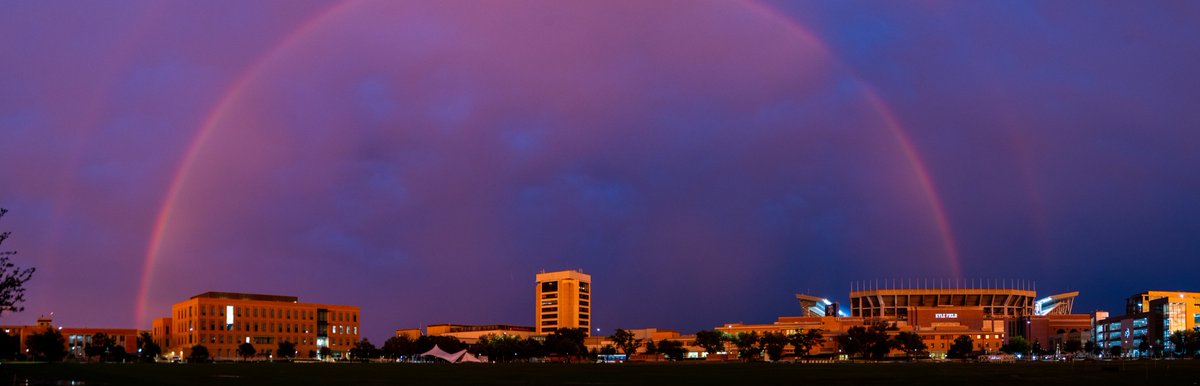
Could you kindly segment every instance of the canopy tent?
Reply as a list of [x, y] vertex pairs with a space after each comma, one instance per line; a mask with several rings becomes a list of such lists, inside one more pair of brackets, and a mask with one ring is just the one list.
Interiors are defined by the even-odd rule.
[[473, 363], [481, 363], [484, 361], [478, 357], [471, 354], [463, 350], [460, 359], [460, 363], [470, 362]]
[[420, 355], [423, 357], [426, 356], [431, 356], [439, 358], [447, 361], [453, 363], [457, 362], [466, 350], [461, 351], [457, 353], [449, 353], [441, 349], [436, 345], [430, 350]]
[[420, 355], [423, 357], [426, 356], [431, 356], [445, 360], [452, 363], [458, 363], [467, 362], [480, 363], [484, 361], [476, 356], [469, 353], [465, 349], [455, 353], [449, 353], [441, 349], [435, 344], [434, 348]]

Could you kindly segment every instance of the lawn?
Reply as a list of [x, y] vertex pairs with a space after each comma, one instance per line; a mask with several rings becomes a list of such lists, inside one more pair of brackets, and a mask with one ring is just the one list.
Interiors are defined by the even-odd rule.
[[1119, 384], [1200, 385], [1200, 360], [1168, 361], [986, 364], [978, 363], [858, 363], [812, 364], [732, 363], [598, 364], [373, 364], [281, 363], [167, 364], [117, 364], [59, 363], [55, 364], [5, 363], [0, 366], [0, 383], [13, 382], [24, 385], [74, 384], [95, 385], [200, 385], [223, 384], [271, 385], [321, 384], [388, 385], [406, 384], [467, 385], [491, 384], [502, 385], [618, 385], [622, 384], [685, 385], [801, 384], [806, 385], [837, 384], [869, 385], [898, 384], [927, 385], [1088, 385]]

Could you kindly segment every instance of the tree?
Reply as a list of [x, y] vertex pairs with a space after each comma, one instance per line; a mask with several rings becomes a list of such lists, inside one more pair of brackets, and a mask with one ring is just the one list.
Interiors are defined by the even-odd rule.
[[91, 341], [83, 349], [83, 354], [89, 358], [96, 356], [100, 357], [101, 362], [107, 360], [109, 352], [112, 352], [113, 348], [113, 338], [109, 338], [107, 333], [100, 332], [91, 335]]
[[106, 360], [113, 361], [117, 361], [124, 362], [128, 356], [128, 352], [123, 345], [116, 345], [111, 348], [109, 352], [105, 354]]
[[645, 345], [645, 349], [644, 353], [647, 354], [658, 354], [658, 350], [656, 342], [652, 340], [648, 340]]
[[323, 360], [330, 358], [332, 351], [329, 347], [319, 347], [316, 351], [316, 357]]
[[474, 352], [487, 356], [489, 361], [503, 362], [507, 362], [517, 357], [520, 349], [520, 338], [513, 335], [506, 335], [490, 334], [481, 337], [471, 348]]
[[1168, 339], [1174, 346], [1174, 351], [1181, 354], [1190, 355], [1200, 352], [1200, 332], [1193, 330], [1182, 330], [1172, 333]]
[[1090, 340], [1084, 344], [1084, 351], [1088, 353], [1093, 355], [1098, 354], [1096, 351], [1097, 346], [1096, 346], [1095, 342], [1094, 342]]
[[276, 354], [277, 357], [290, 359], [296, 357], [297, 351], [295, 348], [295, 344], [289, 341], [284, 340], [279, 343], [277, 347]]
[[377, 348], [365, 338], [355, 344], [349, 351], [350, 357], [357, 359], [369, 359], [376, 358], [379, 356]]
[[209, 351], [206, 346], [198, 344], [191, 347], [191, 351], [188, 358], [188, 363], [206, 363], [210, 361], [210, 356]]
[[1075, 353], [1079, 352], [1083, 350], [1083, 345], [1081, 341], [1077, 339], [1070, 339], [1065, 342], [1062, 349], [1064, 352], [1071, 353]]
[[257, 354], [257, 350], [250, 342], [245, 342], [240, 344], [237, 348], [237, 352], [244, 360], [248, 360], [253, 357]]
[[1008, 342], [1001, 346], [1000, 351], [1010, 354], [1028, 354], [1031, 350], [1031, 346], [1028, 340], [1021, 336], [1013, 336], [1009, 338]]
[[891, 328], [887, 323], [881, 322], [877, 322], [867, 326], [855, 326], [848, 329], [846, 333], [838, 337], [839, 345], [847, 355], [852, 356], [856, 354], [862, 354], [864, 358], [868, 357], [876, 360], [881, 359], [890, 352], [892, 342], [889, 338], [887, 332]]
[[818, 329], [811, 329], [803, 333], [797, 332], [788, 336], [789, 343], [795, 348], [797, 354], [803, 356], [807, 356], [813, 348], [819, 345], [824, 338]]
[[137, 342], [139, 352], [138, 353], [140, 358], [147, 361], [153, 361], [153, 359], [161, 355], [161, 348], [158, 344], [154, 342], [152, 335], [148, 332], [143, 331], [138, 335]]
[[953, 342], [947, 353], [947, 357], [953, 359], [964, 359], [969, 358], [972, 352], [974, 352], [974, 344], [972, 339], [967, 335], [959, 335]]
[[1122, 355], [1123, 350], [1122, 346], [1116, 345], [1118, 346], [1114, 346], [1110, 347], [1109, 351], [1112, 356], [1117, 357], [1121, 357]]
[[[25, 301], [24, 295], [25, 291], [24, 284], [30, 280], [36, 268], [21, 269], [10, 262], [10, 258], [16, 255], [18, 251], [6, 251], [0, 250], [0, 316], [5, 311], [20, 312], [25, 308], [19, 305]], [[10, 236], [11, 232], [0, 232], [0, 246]], [[0, 208], [0, 219], [7, 213], [7, 209]]]
[[765, 332], [760, 336], [759, 343], [762, 348], [766, 353], [769, 361], [776, 361], [781, 360], [784, 348], [788, 343], [788, 337], [782, 332], [777, 331], [775, 332]]
[[678, 341], [664, 339], [659, 341], [658, 345], [658, 351], [663, 354], [669, 359], [674, 360], [682, 360], [687, 351], [683, 348], [683, 344]]
[[718, 352], [725, 351], [725, 345], [724, 343], [727, 339], [726, 335], [720, 331], [712, 330], [704, 330], [696, 332], [696, 345], [703, 347], [708, 354], [714, 354]]
[[619, 349], [628, 357], [630, 357], [637, 352], [637, 350], [642, 344], [642, 339], [637, 339], [631, 331], [618, 328], [614, 332], [609, 338], [615, 345]]
[[1041, 345], [1040, 341], [1038, 340], [1034, 340], [1031, 350], [1032, 354], [1036, 356], [1040, 356], [1045, 354], [1045, 351]]
[[65, 339], [59, 330], [51, 328], [47, 328], [44, 332], [32, 334], [26, 337], [26, 346], [31, 356], [37, 360], [43, 360], [53, 362], [61, 361], [66, 355], [65, 344]]
[[517, 356], [527, 360], [533, 358], [540, 357], [545, 355], [545, 346], [542, 342], [531, 337], [520, 340], [518, 347]]
[[738, 357], [744, 359], [752, 359], [759, 355], [761, 350], [757, 345], [759, 341], [759, 335], [755, 332], [740, 332], [733, 336], [730, 340], [738, 350]]
[[10, 335], [6, 330], [0, 328], [0, 359], [7, 360], [15, 359], [18, 354], [20, 344], [20, 340], [19, 336]]
[[906, 331], [897, 334], [893, 339], [893, 346], [905, 352], [906, 358], [910, 360], [915, 356], [926, 352], [928, 347], [923, 341], [923, 339], [918, 333]]
[[587, 334], [586, 330], [579, 328], [562, 328], [555, 331], [546, 337], [545, 346], [549, 352], [566, 356], [569, 363], [571, 358], [579, 356], [587, 352], [584, 344]]
[[415, 342], [407, 336], [401, 335], [399, 336], [393, 336], [386, 340], [382, 348], [384, 354], [391, 358], [396, 358], [409, 357], [415, 353]]
[[609, 356], [616, 355], [618, 352], [617, 348], [610, 344], [605, 344], [598, 352], [599, 355]]

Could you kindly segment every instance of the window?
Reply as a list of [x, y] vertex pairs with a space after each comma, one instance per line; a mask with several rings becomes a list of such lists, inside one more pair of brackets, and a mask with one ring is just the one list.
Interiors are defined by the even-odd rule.
[[580, 294], [579, 297], [581, 299], [590, 299], [589, 295], [585, 294]]
[[588, 321], [584, 320], [583, 321], [579, 321], [579, 325], [582, 326], [588, 326]]
[[584, 320], [588, 320], [589, 318], [590, 317], [586, 314], [580, 314], [579, 317], [579, 319]]
[[543, 314], [542, 317], [544, 319], [555, 319], [557, 318], [557, 314]]
[[587, 307], [579, 307], [579, 311], [582, 312], [589, 312], [589, 308]]
[[541, 291], [544, 292], [557, 292], [558, 288], [558, 283], [557, 281], [553, 281], [551, 282], [545, 282], [541, 284]]
[[556, 307], [543, 307], [542, 309], [541, 307], [541, 312], [557, 312], [558, 308]]
[[553, 305], [557, 305], [557, 301], [555, 300], [551, 300], [547, 301], [542, 301], [541, 304], [543, 306]]
[[579, 300], [579, 304], [583, 306], [589, 306], [590, 304], [590, 302], [585, 300], [581, 300], [580, 302]]
[[550, 320], [546, 321], [542, 321], [541, 324], [543, 326], [552, 326], [557, 325], [557, 321], [553, 320]]
[[579, 282], [579, 291], [582, 293], [589, 293], [590, 291], [590, 283], [583, 282]]
[[540, 297], [543, 299], [552, 299], [557, 298], [557, 293], [550, 293], [548, 294], [544, 294]]

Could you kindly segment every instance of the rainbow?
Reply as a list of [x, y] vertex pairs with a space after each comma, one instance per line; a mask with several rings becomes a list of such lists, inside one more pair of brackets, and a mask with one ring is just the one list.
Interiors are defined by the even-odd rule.
[[326, 21], [357, 3], [347, 0], [342, 0], [317, 13], [311, 18], [283, 37], [280, 42], [268, 50], [249, 66], [225, 92], [202, 122], [189, 144], [182, 159], [171, 180], [168, 191], [157, 214], [146, 251], [137, 297], [134, 323], [140, 323], [146, 316], [146, 305], [157, 257], [181, 189], [188, 176], [188, 172], [199, 150], [206, 141], [217, 121], [239, 96], [246, 85], [252, 82], [267, 65], [280, 53], [295, 44]]
[[[274, 46], [266, 51], [247, 67], [225, 91], [202, 121], [189, 143], [182, 159], [172, 178], [168, 189], [157, 214], [146, 251], [137, 297], [134, 319], [136, 324], [145, 319], [147, 302], [154, 271], [164, 240], [181, 192], [197, 155], [215, 127], [217, 122], [235, 102], [246, 87], [259, 77], [262, 71], [279, 55], [305, 39], [336, 16], [346, 12], [362, 2], [342, 0], [319, 12], [287, 34]], [[961, 277], [959, 256], [949, 220], [926, 166], [903, 126], [874, 89], [866, 86], [862, 79], [853, 74], [853, 79], [862, 87], [868, 103], [880, 114], [890, 135], [895, 139], [913, 171], [923, 194], [928, 201], [942, 240], [942, 247], [954, 276]], [[764, 16], [781, 23], [797, 37], [820, 48], [836, 61], [836, 55], [813, 33], [778, 10], [753, 0], [743, 0], [740, 4]]]

